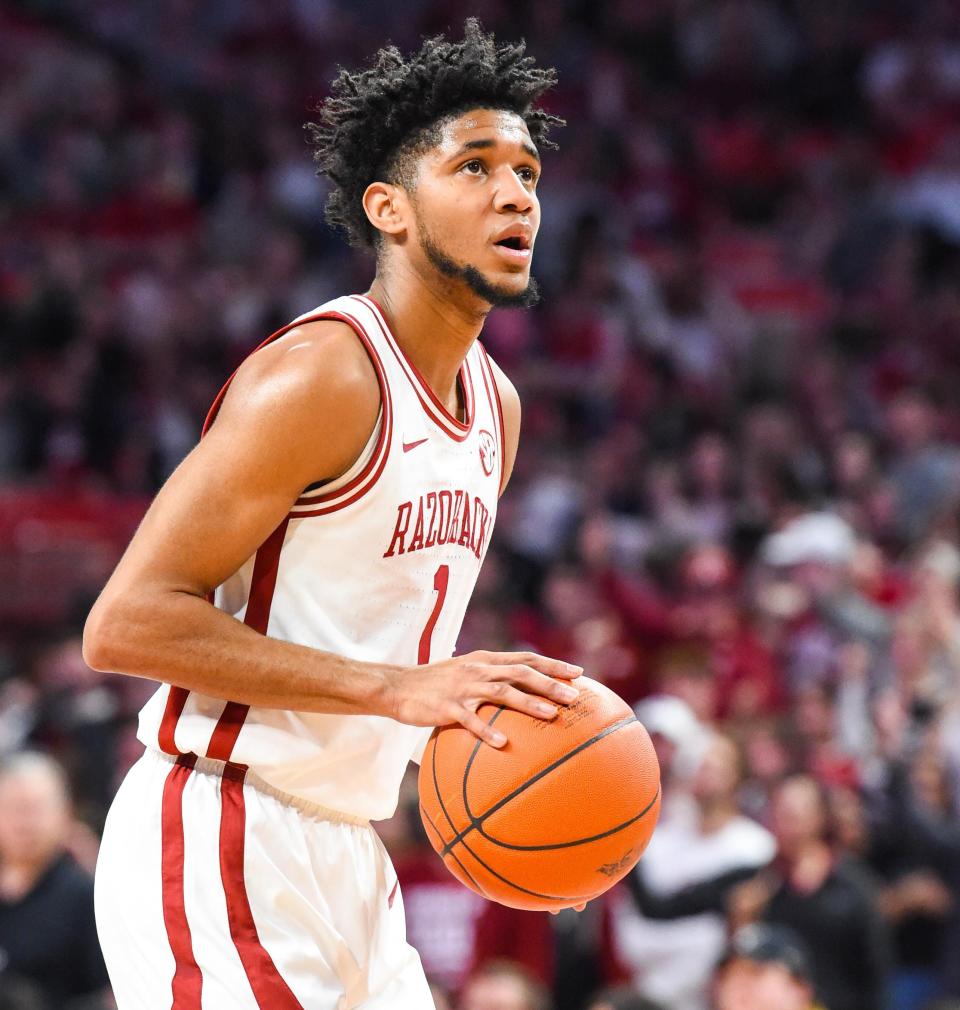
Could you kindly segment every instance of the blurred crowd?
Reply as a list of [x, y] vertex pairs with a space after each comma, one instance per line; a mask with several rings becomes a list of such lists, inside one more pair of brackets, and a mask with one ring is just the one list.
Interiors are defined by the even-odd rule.
[[[405, 49], [475, 13], [504, 39], [525, 36], [539, 62], [558, 67], [561, 82], [547, 104], [570, 123], [546, 159], [535, 269], [545, 296], [535, 310], [494, 312], [482, 339], [520, 389], [525, 411], [520, 456], [458, 649], [528, 647], [577, 662], [637, 706], [658, 747], [665, 779], [663, 820], [637, 872], [604, 900], [554, 918], [487, 905], [452, 880], [424, 843], [410, 790], [383, 832], [400, 872], [410, 928], [443, 1006], [464, 1010], [957, 1010], [960, 992], [960, 444], [960, 8], [954, 0], [482, 0], [467, 5], [445, 0], [25, 0], [0, 5], [0, 579], [0, 757], [0, 1007], [48, 1007], [106, 998], [96, 966], [85, 963], [54, 991], [49, 963], [5, 940], [51, 886], [66, 887], [90, 927], [81, 869], [95, 859], [96, 833], [118, 780], [137, 754], [135, 715], [151, 685], [89, 671], [79, 651], [83, 615], [129, 530], [86, 551], [78, 510], [139, 509], [194, 443], [210, 399], [239, 360], [271, 331], [331, 296], [367, 289], [373, 265], [328, 230], [302, 127], [339, 65], [358, 65], [389, 38]], [[68, 770], [74, 813], [60, 772], [28, 750], [55, 755]], [[57, 509], [57, 525], [39, 523], [38, 501]]]

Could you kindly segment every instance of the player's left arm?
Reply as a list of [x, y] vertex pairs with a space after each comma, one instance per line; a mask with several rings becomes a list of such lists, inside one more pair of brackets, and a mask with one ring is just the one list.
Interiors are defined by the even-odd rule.
[[493, 359], [488, 357], [496, 383], [502, 409], [504, 432], [504, 446], [503, 475], [500, 491], [500, 496], [504, 492], [512, 474], [518, 446], [521, 421], [521, 405], [519, 396], [515, 386]]

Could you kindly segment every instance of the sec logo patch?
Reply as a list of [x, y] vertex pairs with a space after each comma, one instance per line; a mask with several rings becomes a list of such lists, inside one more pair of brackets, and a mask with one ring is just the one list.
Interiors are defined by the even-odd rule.
[[479, 450], [481, 465], [485, 474], [489, 477], [494, 471], [498, 450], [497, 443], [493, 435], [488, 431], [484, 429], [479, 432]]

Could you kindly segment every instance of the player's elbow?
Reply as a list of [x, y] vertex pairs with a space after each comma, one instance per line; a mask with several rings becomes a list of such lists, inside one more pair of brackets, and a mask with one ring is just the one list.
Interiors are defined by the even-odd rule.
[[125, 668], [129, 650], [129, 645], [127, 632], [128, 622], [121, 613], [121, 606], [103, 594], [93, 606], [84, 625], [82, 645], [83, 658], [87, 665], [93, 669], [104, 672], [120, 672]]

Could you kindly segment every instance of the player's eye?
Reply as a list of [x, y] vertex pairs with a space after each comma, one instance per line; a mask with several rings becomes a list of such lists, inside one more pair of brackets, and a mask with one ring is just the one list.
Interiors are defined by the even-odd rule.
[[538, 173], [533, 169], [529, 167], [522, 167], [516, 171], [518, 175], [525, 184], [534, 184], [538, 179]]
[[460, 169], [468, 174], [475, 175], [481, 175], [485, 169], [482, 161], [475, 159], [465, 163]]

